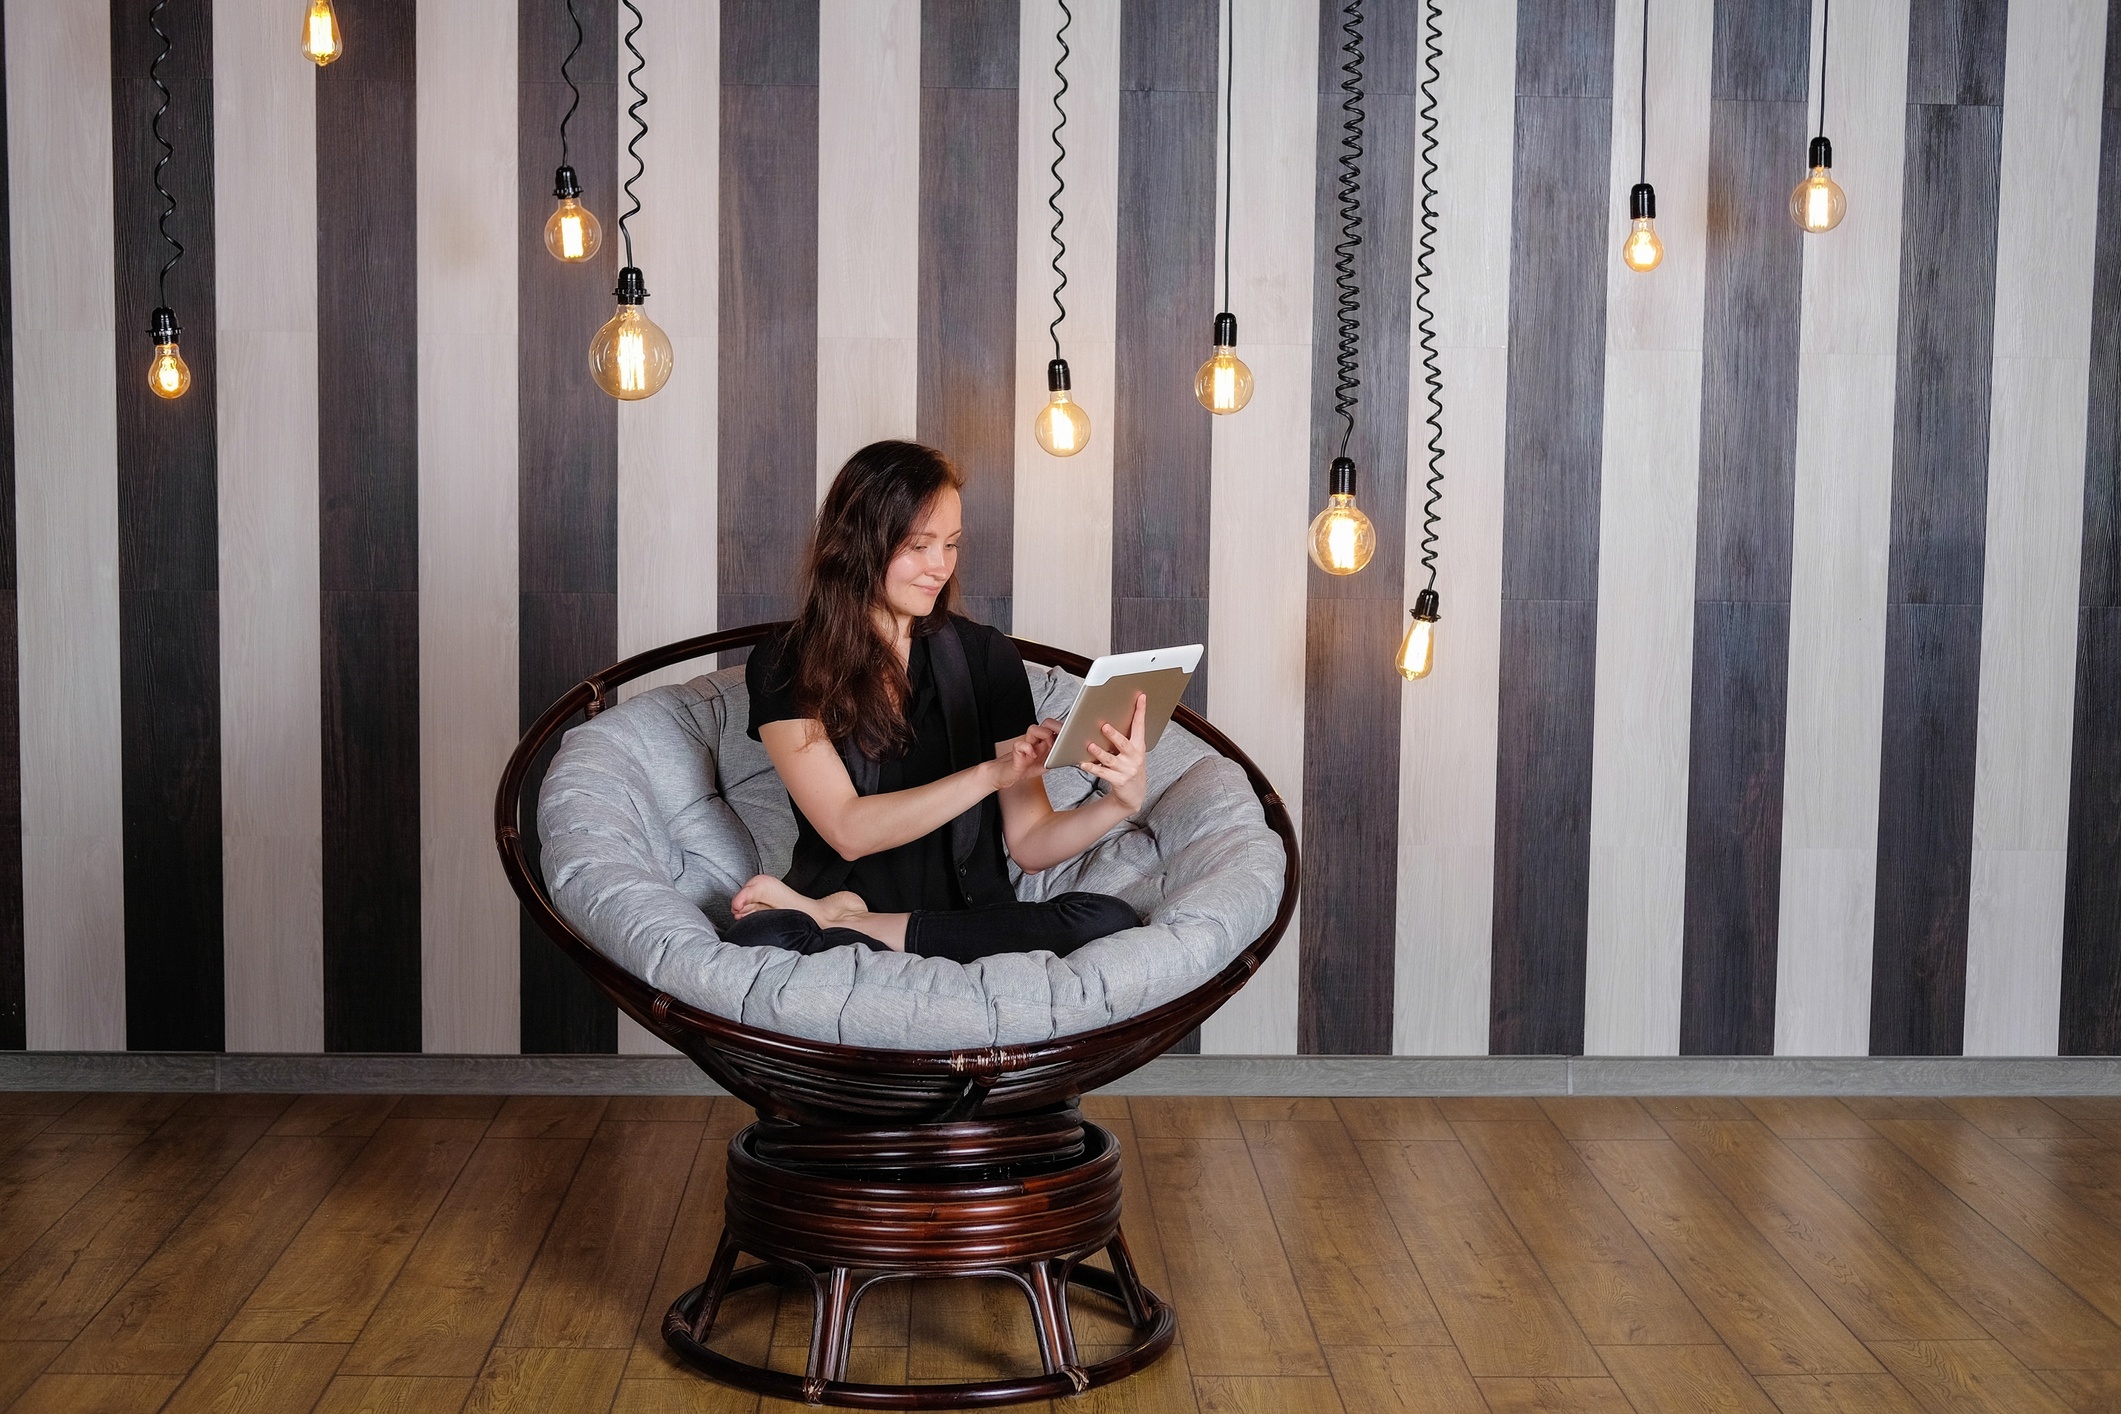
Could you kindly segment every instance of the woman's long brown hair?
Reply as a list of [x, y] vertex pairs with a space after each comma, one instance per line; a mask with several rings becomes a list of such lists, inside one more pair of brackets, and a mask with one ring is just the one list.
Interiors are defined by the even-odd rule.
[[[912, 732], [905, 716], [911, 686], [894, 650], [876, 626], [876, 609], [883, 601], [886, 570], [943, 490], [962, 487], [963, 475], [941, 452], [909, 441], [878, 441], [859, 450], [842, 466], [823, 501], [803, 569], [801, 603], [787, 646], [794, 665], [791, 696], [800, 715], [820, 722], [835, 743], [849, 738], [873, 760], [899, 756], [911, 745]], [[944, 627], [957, 603], [958, 585], [953, 574], [929, 615], [915, 622], [914, 634], [927, 635]]]

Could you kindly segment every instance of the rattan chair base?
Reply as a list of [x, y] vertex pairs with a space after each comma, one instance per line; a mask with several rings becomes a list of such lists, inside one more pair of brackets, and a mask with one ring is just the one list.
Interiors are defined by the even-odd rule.
[[[1175, 1337], [1175, 1312], [1140, 1280], [1120, 1228], [1120, 1154], [1115, 1138], [1097, 1125], [1080, 1123], [1072, 1105], [1060, 1111], [907, 1132], [819, 1134], [788, 1125], [755, 1124], [735, 1137], [729, 1148], [727, 1220], [709, 1277], [674, 1302], [664, 1321], [665, 1340], [684, 1362], [727, 1384], [807, 1404], [893, 1409], [971, 1408], [1066, 1396], [1126, 1377], [1162, 1356]], [[1031, 1307], [1043, 1374], [950, 1384], [885, 1385], [845, 1379], [856, 1309], [865, 1292], [887, 1280], [982, 1279], [1009, 1280], [1023, 1291]], [[765, 1283], [788, 1280], [811, 1287], [815, 1304], [805, 1374], [768, 1369], [713, 1350], [708, 1343], [727, 1296]], [[1117, 1356], [1086, 1366], [1078, 1358], [1067, 1294], [1071, 1284], [1116, 1302], [1133, 1327], [1133, 1342]], [[911, 1172], [862, 1161], [863, 1153], [929, 1161]], [[843, 1155], [841, 1164], [796, 1166], [783, 1158]], [[1010, 1147], [1021, 1156], [999, 1167], [978, 1160]], [[1098, 1250], [1107, 1253], [1111, 1271], [1083, 1264]], [[738, 1270], [738, 1258], [748, 1252], [762, 1264]]]

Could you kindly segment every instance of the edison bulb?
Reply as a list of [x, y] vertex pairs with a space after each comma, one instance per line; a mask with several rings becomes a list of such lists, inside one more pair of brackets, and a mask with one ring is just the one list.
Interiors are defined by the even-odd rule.
[[149, 386], [156, 395], [167, 400], [173, 400], [182, 396], [191, 385], [191, 373], [180, 352], [178, 344], [174, 340], [158, 344], [149, 372]]
[[647, 295], [640, 270], [630, 265], [620, 271], [615, 315], [598, 330], [589, 347], [589, 367], [596, 384], [610, 396], [627, 402], [651, 397], [667, 383], [674, 365], [673, 348], [666, 334], [640, 310]]
[[1440, 600], [1434, 589], [1424, 589], [1418, 595], [1409, 626], [1402, 640], [1395, 662], [1395, 668], [1403, 679], [1413, 681], [1429, 676], [1434, 664], [1434, 630], [1439, 617]]
[[1633, 221], [1623, 249], [1623, 262], [1632, 270], [1645, 273], [1654, 270], [1661, 263], [1663, 248], [1652, 219], [1645, 218]]
[[342, 55], [343, 43], [331, 0], [310, 0], [303, 22], [300, 47], [303, 56], [321, 68], [329, 64]]
[[1827, 166], [1813, 166], [1808, 176], [1793, 189], [1790, 200], [1790, 212], [1796, 224], [1808, 234], [1824, 233], [1837, 227], [1846, 215], [1846, 196], [1842, 188], [1832, 180]]
[[1220, 415], [1235, 413], [1246, 406], [1253, 392], [1253, 380], [1250, 370], [1236, 354], [1236, 323], [1233, 315], [1223, 312], [1216, 317], [1213, 354], [1198, 370], [1195, 383], [1196, 398], [1209, 412]]
[[1074, 456], [1088, 444], [1091, 434], [1091, 424], [1087, 413], [1070, 399], [1070, 375], [1066, 360], [1055, 358], [1048, 365], [1049, 402], [1036, 415], [1033, 428], [1035, 439], [1043, 450], [1056, 457]]
[[1322, 570], [1333, 575], [1351, 575], [1366, 566], [1376, 551], [1375, 527], [1355, 502], [1356, 463], [1344, 455], [1335, 458], [1329, 468], [1329, 498], [1327, 506], [1312, 520], [1308, 534], [1310, 559]]
[[1631, 227], [1623, 245], [1622, 254], [1623, 263], [1630, 269], [1639, 272], [1651, 272], [1661, 263], [1663, 247], [1655, 228], [1656, 209], [1654, 188], [1645, 181], [1631, 187], [1629, 203]]
[[601, 225], [591, 212], [572, 197], [561, 199], [544, 227], [545, 244], [552, 255], [563, 262], [574, 263], [585, 262], [595, 256], [601, 245]]

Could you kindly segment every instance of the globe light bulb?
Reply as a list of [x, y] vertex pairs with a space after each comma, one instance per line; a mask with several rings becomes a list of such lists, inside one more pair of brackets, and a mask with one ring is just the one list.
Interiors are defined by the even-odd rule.
[[1434, 664], [1434, 629], [1440, 617], [1440, 598], [1433, 589], [1423, 589], [1417, 596], [1415, 607], [1410, 611], [1411, 620], [1395, 660], [1395, 668], [1403, 679], [1413, 681], [1429, 676]]
[[1622, 250], [1623, 262], [1629, 269], [1644, 273], [1654, 270], [1662, 261], [1663, 247], [1655, 229], [1655, 190], [1649, 183], [1638, 183], [1630, 191], [1630, 213], [1631, 225]]
[[302, 55], [321, 68], [335, 61], [343, 53], [343, 43], [331, 0], [310, 0], [303, 21], [300, 46]]
[[1838, 226], [1846, 214], [1846, 194], [1830, 177], [1832, 151], [1830, 141], [1822, 135], [1811, 140], [1809, 155], [1810, 173], [1791, 191], [1790, 212], [1795, 223], [1808, 234], [1824, 233]]
[[1196, 398], [1209, 412], [1220, 415], [1236, 413], [1247, 405], [1253, 392], [1253, 380], [1250, 370], [1236, 355], [1236, 322], [1232, 314], [1224, 312], [1215, 316], [1214, 353], [1198, 370], [1195, 383]]
[[155, 343], [155, 355], [151, 363], [148, 376], [149, 387], [155, 395], [166, 400], [173, 400], [182, 396], [191, 385], [191, 373], [180, 352], [178, 342], [179, 327], [172, 310], [166, 307], [158, 307], [152, 313], [150, 334]]
[[1066, 360], [1055, 358], [1048, 365], [1049, 401], [1034, 418], [1034, 436], [1040, 447], [1049, 454], [1058, 457], [1073, 456], [1084, 448], [1090, 439], [1091, 425], [1087, 413], [1069, 398], [1070, 374]]
[[1367, 566], [1376, 551], [1376, 536], [1372, 523], [1356, 503], [1354, 493], [1355, 465], [1351, 459], [1337, 456], [1331, 465], [1329, 503], [1311, 522], [1308, 538], [1310, 558], [1322, 571], [1339, 576], [1352, 575]]
[[640, 307], [647, 295], [640, 269], [628, 265], [621, 270], [615, 293], [618, 303], [615, 315], [596, 332], [589, 347], [589, 367], [595, 383], [610, 396], [625, 401], [641, 400], [653, 395], [666, 385], [674, 365], [673, 347], [664, 332], [644, 315]]
[[564, 263], [582, 263], [594, 258], [601, 246], [601, 225], [591, 212], [580, 203], [581, 188], [574, 169], [568, 165], [562, 165], [556, 170], [554, 192], [558, 205], [544, 226], [544, 241], [549, 252]]

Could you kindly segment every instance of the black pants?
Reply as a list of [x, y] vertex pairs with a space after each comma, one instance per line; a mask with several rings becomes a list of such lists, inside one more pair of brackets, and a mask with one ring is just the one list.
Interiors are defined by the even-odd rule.
[[[913, 911], [908, 918], [905, 941], [908, 954], [966, 962], [995, 954], [1046, 951], [1064, 956], [1091, 941], [1140, 924], [1132, 907], [1120, 899], [1095, 893], [1071, 892], [1042, 903], [1013, 902], [963, 911]], [[811, 954], [850, 944], [884, 950], [885, 944], [847, 928], [823, 928], [804, 911], [775, 909], [755, 912], [735, 922], [726, 940], [741, 946], [772, 946]]]

